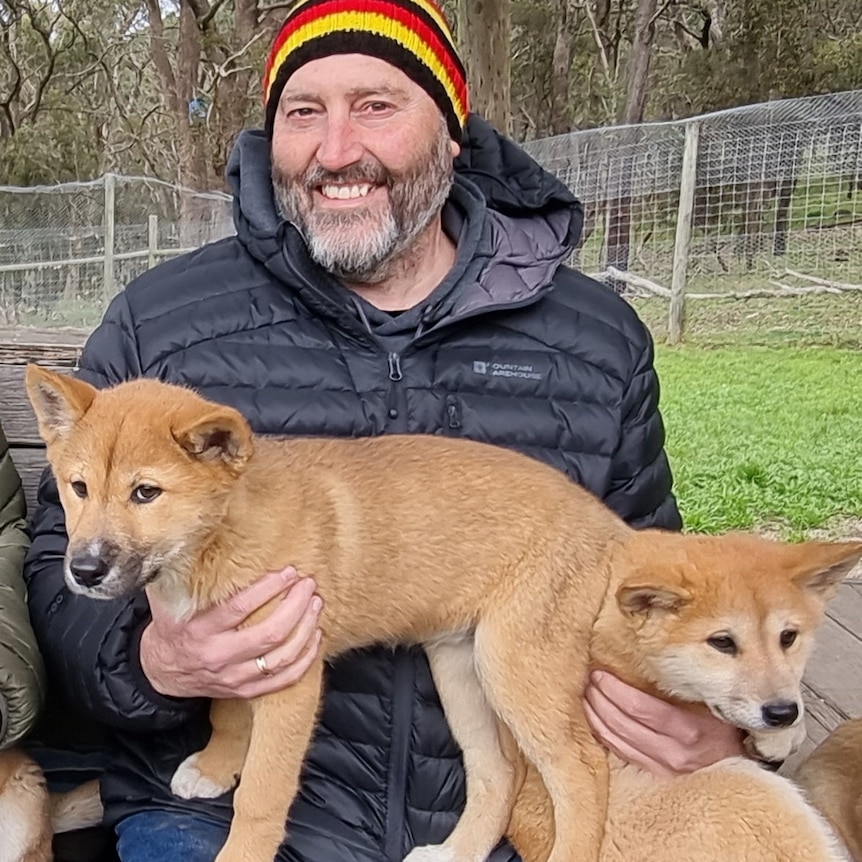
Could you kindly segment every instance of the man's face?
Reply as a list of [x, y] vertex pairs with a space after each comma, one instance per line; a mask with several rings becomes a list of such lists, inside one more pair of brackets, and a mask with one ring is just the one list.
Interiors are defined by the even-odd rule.
[[314, 260], [337, 277], [362, 283], [374, 283], [386, 278], [392, 263], [408, 251], [415, 240], [437, 217], [450, 191], [457, 146], [451, 139], [441, 113], [429, 95], [396, 67], [369, 55], [332, 55], [305, 64], [287, 80], [275, 118], [272, 143], [272, 170], [275, 195], [281, 214], [302, 232]]

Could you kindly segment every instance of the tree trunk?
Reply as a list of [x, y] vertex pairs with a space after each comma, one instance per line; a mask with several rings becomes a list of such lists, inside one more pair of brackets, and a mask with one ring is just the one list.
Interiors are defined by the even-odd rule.
[[[635, 32], [628, 61], [626, 99], [621, 121], [626, 128], [622, 129], [619, 149], [622, 154], [618, 197], [610, 202], [606, 248], [606, 265], [622, 270], [628, 270], [630, 256], [633, 197], [632, 190], [635, 156], [640, 133], [638, 126], [643, 121], [649, 90], [649, 72], [652, 47], [655, 35], [655, 22], [658, 0], [638, 0], [635, 22]], [[621, 290], [623, 285], [615, 284], [615, 289]]]
[[552, 106], [549, 126], [552, 135], [564, 134], [572, 130], [571, 107], [569, 103], [573, 37], [569, 0], [559, 0], [558, 9], [557, 34], [554, 47], [552, 66]]
[[621, 123], [629, 125], [643, 123], [649, 87], [649, 75], [652, 47], [655, 36], [655, 22], [658, 0], [638, 0], [635, 24], [635, 32], [628, 63], [626, 101]]
[[508, 135], [512, 134], [511, 95], [511, 0], [459, 0], [458, 29], [458, 41], [460, 53], [466, 69], [472, 110], [480, 114], [500, 131]]

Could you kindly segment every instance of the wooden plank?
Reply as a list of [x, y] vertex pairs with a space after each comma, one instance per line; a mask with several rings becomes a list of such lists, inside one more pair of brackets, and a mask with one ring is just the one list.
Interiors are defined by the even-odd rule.
[[88, 335], [88, 330], [77, 328], [63, 328], [9, 327], [0, 327], [0, 363], [20, 365], [32, 361], [68, 366], [75, 365]]
[[[0, 364], [0, 424], [10, 445], [42, 446], [37, 429], [36, 420], [26, 394], [24, 383], [25, 365], [6, 365]], [[45, 365], [60, 371], [69, 372], [69, 366]]]
[[[806, 682], [821, 699], [831, 705], [837, 712], [846, 716], [862, 716], [862, 675], [858, 671], [862, 650], [862, 643], [856, 633], [862, 626], [862, 620], [857, 620], [849, 627], [829, 616], [819, 631], [806, 673]], [[836, 614], [847, 593], [855, 593], [855, 587], [844, 584], [829, 613]]]
[[32, 516], [36, 506], [36, 494], [42, 473], [47, 463], [44, 448], [28, 447], [29, 448], [10, 447], [10, 454], [20, 476], [24, 487], [27, 506], [28, 516]]
[[[844, 628], [858, 636], [862, 633], [862, 585], [855, 582], [846, 582], [841, 585], [836, 596], [827, 609], [828, 617]], [[859, 644], [860, 659], [862, 657], [862, 640]]]
[[781, 772], [787, 775], [792, 775], [798, 766], [829, 734], [836, 727], [846, 719], [844, 715], [835, 709], [818, 695], [811, 687], [803, 682], [802, 691], [806, 712], [806, 722], [807, 738], [797, 751], [786, 760]]
[[0, 363], [22, 366], [30, 362], [37, 362], [45, 364], [53, 364], [65, 366], [75, 366], [82, 348], [73, 344], [25, 344], [0, 342]]
[[91, 332], [90, 328], [62, 326], [48, 327], [43, 327], [16, 325], [0, 325], [0, 345], [48, 345], [81, 347]]
[[24, 388], [24, 365], [0, 365], [0, 392], [3, 396], [0, 400], [0, 423], [7, 439], [12, 446], [24, 444], [38, 445], [39, 440], [35, 418]]

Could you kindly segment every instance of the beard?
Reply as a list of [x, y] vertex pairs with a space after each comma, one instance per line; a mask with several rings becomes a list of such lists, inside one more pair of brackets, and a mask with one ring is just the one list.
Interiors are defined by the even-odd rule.
[[[429, 149], [404, 171], [392, 172], [376, 158], [369, 156], [341, 171], [331, 172], [314, 163], [299, 174], [286, 173], [273, 164], [272, 173], [273, 188], [279, 214], [299, 230], [314, 261], [337, 278], [348, 282], [374, 284], [383, 281], [441, 210], [451, 190], [454, 168], [447, 126], [444, 119]], [[340, 211], [321, 211], [313, 206], [313, 189], [329, 184], [369, 185], [386, 188], [386, 200], [382, 207], [377, 201], [366, 207], [358, 206]]]

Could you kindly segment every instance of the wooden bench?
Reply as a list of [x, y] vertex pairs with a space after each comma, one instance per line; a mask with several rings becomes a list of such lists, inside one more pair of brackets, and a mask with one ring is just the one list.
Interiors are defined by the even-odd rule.
[[0, 333], [0, 423], [9, 442], [11, 456], [24, 485], [29, 515], [35, 510], [38, 484], [46, 463], [43, 443], [39, 437], [35, 419], [24, 386], [24, 373], [27, 362], [35, 362], [62, 371], [72, 371], [76, 366], [87, 333], [77, 331], [53, 333], [49, 332], [17, 334]]

